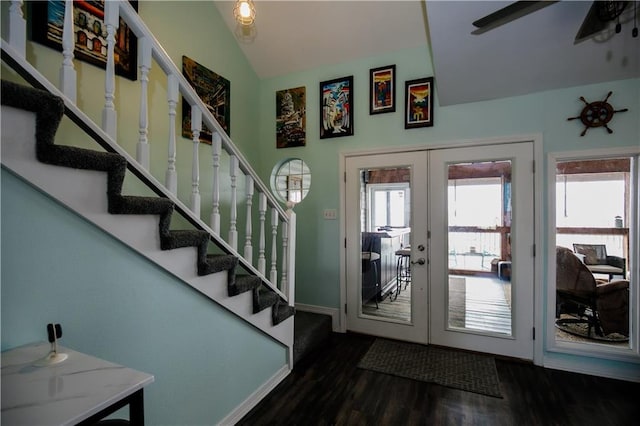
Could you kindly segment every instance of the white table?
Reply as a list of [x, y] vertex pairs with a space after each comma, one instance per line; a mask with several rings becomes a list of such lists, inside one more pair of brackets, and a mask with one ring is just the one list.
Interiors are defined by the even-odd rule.
[[131, 425], [144, 425], [143, 388], [154, 381], [154, 376], [58, 346], [58, 352], [68, 353], [68, 358], [61, 363], [43, 367], [33, 365], [48, 354], [51, 344], [44, 342], [19, 347], [2, 353], [1, 398], [1, 422], [3, 426], [22, 425], [36, 426], [43, 425], [63, 425], [92, 424], [124, 406], [129, 405]]

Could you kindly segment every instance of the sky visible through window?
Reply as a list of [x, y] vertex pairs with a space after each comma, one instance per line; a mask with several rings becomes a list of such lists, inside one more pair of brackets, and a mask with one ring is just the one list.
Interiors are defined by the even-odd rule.
[[501, 226], [501, 183], [499, 178], [486, 178], [484, 179], [470, 179], [450, 180], [448, 190], [448, 212], [449, 226], [463, 226], [492, 227]]
[[615, 217], [624, 218], [624, 197], [625, 185], [622, 172], [618, 174], [608, 174], [604, 177], [596, 174], [589, 175], [558, 175], [556, 183], [556, 226], [561, 227], [615, 227]]

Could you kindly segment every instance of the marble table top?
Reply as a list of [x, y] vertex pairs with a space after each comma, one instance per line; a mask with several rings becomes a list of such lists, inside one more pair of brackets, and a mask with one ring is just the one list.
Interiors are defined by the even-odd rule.
[[35, 364], [49, 353], [51, 345], [45, 342], [22, 346], [2, 353], [1, 384], [1, 425], [73, 425], [110, 406], [153, 382], [154, 376], [128, 368], [66, 348], [58, 346], [58, 352], [68, 354], [68, 358], [60, 363], [42, 367]]

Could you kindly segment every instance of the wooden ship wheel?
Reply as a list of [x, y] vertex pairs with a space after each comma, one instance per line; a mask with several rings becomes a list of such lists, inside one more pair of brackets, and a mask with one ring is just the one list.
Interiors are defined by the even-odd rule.
[[624, 112], [628, 110], [627, 108], [616, 110], [607, 102], [612, 93], [611, 90], [604, 100], [589, 103], [582, 96], [579, 98], [585, 105], [579, 116], [571, 117], [566, 120], [570, 121], [579, 118], [585, 127], [580, 136], [584, 136], [589, 128], [604, 127], [610, 135], [614, 131], [608, 127], [608, 123], [612, 119], [614, 114], [618, 112]]

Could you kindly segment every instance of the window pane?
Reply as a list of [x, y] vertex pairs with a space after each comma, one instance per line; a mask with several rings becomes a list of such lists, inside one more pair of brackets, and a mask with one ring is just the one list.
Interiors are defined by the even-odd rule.
[[389, 225], [396, 227], [401, 227], [405, 226], [404, 220], [405, 216], [405, 211], [404, 207], [405, 199], [403, 191], [390, 191], [389, 193], [390, 205], [389, 203], [390, 213], [390, 221]]
[[493, 227], [501, 225], [501, 183], [500, 178], [484, 178], [480, 179], [458, 179], [450, 180], [448, 189], [449, 193], [449, 224], [452, 226], [466, 226]]
[[558, 207], [556, 213], [556, 226], [561, 227], [616, 227], [615, 218], [624, 218], [624, 203], [625, 183], [623, 174], [603, 173], [591, 173], [593, 174], [557, 175], [556, 192], [556, 203]]

